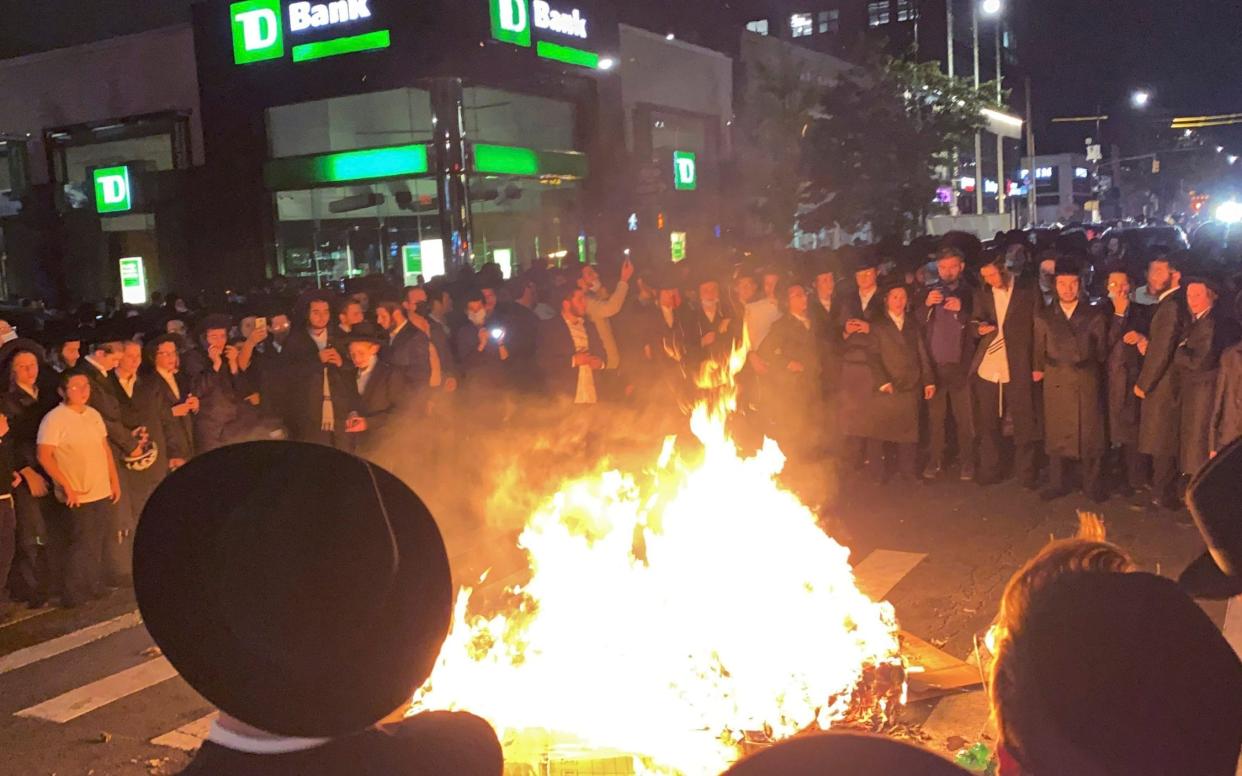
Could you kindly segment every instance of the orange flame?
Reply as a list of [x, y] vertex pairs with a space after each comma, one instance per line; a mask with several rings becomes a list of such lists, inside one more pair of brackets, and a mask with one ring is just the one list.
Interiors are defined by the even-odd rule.
[[900, 651], [892, 606], [873, 602], [857, 589], [846, 550], [821, 530], [815, 514], [776, 482], [785, 458], [771, 439], [752, 457], [743, 457], [727, 434], [726, 421], [736, 407], [735, 376], [746, 362], [745, 342], [724, 363], [707, 363], [696, 381], [708, 396], [691, 411], [691, 428], [703, 445], [702, 460], [686, 461], [669, 438], [654, 469], [642, 478], [608, 468], [565, 483], [534, 512], [519, 540], [533, 570], [529, 585], [512, 591], [521, 602], [514, 610], [488, 618], [469, 615], [471, 590], [463, 588], [457, 600], [454, 625], [431, 678], [415, 698], [415, 709], [465, 709], [484, 717], [498, 729], [510, 760], [571, 756], [573, 752], [606, 750], [632, 757], [634, 773], [715, 774], [737, 759], [745, 733], [758, 730], [777, 740], [814, 726], [825, 730], [845, 717], [866, 667], [893, 662]]

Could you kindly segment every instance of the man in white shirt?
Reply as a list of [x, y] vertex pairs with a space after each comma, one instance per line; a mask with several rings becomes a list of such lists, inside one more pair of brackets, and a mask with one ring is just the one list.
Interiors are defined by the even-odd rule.
[[66, 506], [70, 523], [70, 539], [67, 551], [62, 606], [72, 609], [107, 594], [103, 578], [103, 563], [107, 543], [112, 539], [109, 530], [114, 525], [114, 510], [121, 496], [118, 474], [107, 438], [107, 433], [101, 415], [88, 405], [92, 384], [84, 374], [67, 373], [61, 376], [60, 391], [64, 402], [46, 415], [39, 427], [38, 440], [38, 460], [54, 482], [58, 501]]
[[773, 325], [783, 315], [777, 296], [777, 290], [781, 280], [781, 274], [774, 269], [764, 269], [762, 274], [763, 292], [761, 298], [745, 305], [745, 325], [752, 353], [757, 352], [769, 333]]

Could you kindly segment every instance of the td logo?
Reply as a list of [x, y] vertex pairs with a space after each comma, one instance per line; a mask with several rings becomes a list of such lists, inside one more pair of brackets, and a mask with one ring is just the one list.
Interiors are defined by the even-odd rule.
[[235, 65], [282, 58], [285, 52], [284, 35], [281, 18], [282, 13], [281, 0], [246, 0], [230, 5], [230, 13]]
[[498, 41], [524, 47], [530, 47], [532, 38], [528, 0], [490, 0], [492, 37]]
[[129, 174], [127, 165], [107, 168], [101, 168], [94, 171], [94, 186], [97, 212], [102, 214], [126, 212], [132, 209], [132, 201]]
[[691, 152], [676, 151], [673, 155], [674, 165], [674, 190], [695, 190], [697, 186], [697, 168], [696, 155]]

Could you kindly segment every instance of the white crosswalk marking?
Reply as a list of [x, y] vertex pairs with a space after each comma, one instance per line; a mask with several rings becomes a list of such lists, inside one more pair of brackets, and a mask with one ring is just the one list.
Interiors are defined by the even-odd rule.
[[16, 716], [41, 719], [58, 723], [65, 723], [128, 696], [177, 676], [177, 672], [165, 658], [149, 661], [83, 686], [31, 707], [16, 712]]
[[214, 712], [151, 740], [151, 744], [188, 751], [194, 751], [198, 749], [209, 733], [212, 722], [219, 716], [219, 712]]
[[13, 652], [0, 658], [0, 675], [64, 653], [106, 637], [113, 634], [141, 624], [141, 616], [136, 610], [119, 617], [81, 629], [72, 633]]

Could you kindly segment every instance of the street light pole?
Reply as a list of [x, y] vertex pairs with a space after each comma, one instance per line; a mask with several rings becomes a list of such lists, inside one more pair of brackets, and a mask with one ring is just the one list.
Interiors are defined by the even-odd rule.
[[[975, 189], [976, 215], [982, 215], [984, 208], [984, 178], [982, 162], [982, 133], [978, 129], [975, 134], [975, 170], [976, 184]], [[979, 17], [978, 0], [972, 0], [972, 19], [974, 84], [977, 93], [981, 85], [980, 68]]]
[[[950, 79], [955, 77], [955, 27], [953, 0], [946, 0], [947, 51], [946, 56], [947, 73]], [[955, 217], [961, 214], [958, 199], [958, 180], [959, 154], [956, 146], [951, 154], [950, 163], [950, 185], [951, 191], [950, 214]]]
[[[998, 132], [996, 136], [998, 193], [997, 198], [998, 214], [1006, 214], [1006, 208], [1004, 145], [1003, 136]], [[995, 33], [996, 37], [996, 65], [997, 103], [999, 109], [1003, 102], [1002, 42], [1003, 24], [1003, 18], [998, 15]]]

